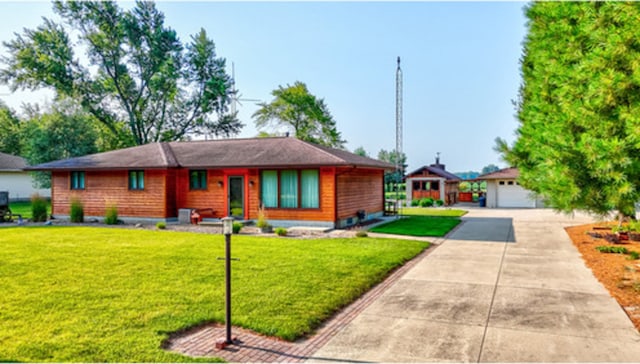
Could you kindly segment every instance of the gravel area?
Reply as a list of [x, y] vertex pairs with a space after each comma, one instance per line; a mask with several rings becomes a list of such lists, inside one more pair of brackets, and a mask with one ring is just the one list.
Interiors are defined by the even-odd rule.
[[[356, 233], [357, 229], [347, 230], [338, 229], [325, 231], [321, 229], [312, 227], [294, 227], [289, 229], [286, 237], [299, 238], [333, 238], [354, 237]], [[47, 223], [24, 222], [21, 226], [43, 226], [47, 225], [58, 226], [84, 226], [108, 228], [135, 229], [158, 230], [154, 224], [128, 224], [108, 225], [98, 222], [73, 223], [63, 220], [52, 220]], [[209, 234], [221, 234], [222, 230], [220, 226], [183, 224], [167, 224], [165, 231], [170, 231], [187, 232]], [[258, 236], [273, 237], [278, 236], [274, 233], [262, 233], [259, 228], [252, 226], [244, 226], [239, 235], [253, 235]], [[12, 223], [0, 223], [0, 228], [5, 227], [14, 227], [19, 226], [16, 221]]]

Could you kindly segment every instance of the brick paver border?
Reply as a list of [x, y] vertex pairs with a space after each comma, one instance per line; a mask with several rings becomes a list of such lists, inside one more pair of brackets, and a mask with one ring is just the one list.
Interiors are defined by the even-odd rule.
[[233, 334], [237, 338], [235, 343], [223, 349], [216, 349], [216, 342], [225, 336], [225, 326], [217, 323], [207, 324], [179, 333], [171, 335], [163, 344], [163, 349], [194, 357], [218, 357], [230, 362], [301, 362], [311, 358], [311, 355], [325, 344], [387, 290], [393, 284], [420, 261], [432, 252], [445, 238], [440, 238], [435, 240], [430, 247], [391, 273], [388, 277], [351, 304], [341, 310], [319, 327], [312, 336], [291, 342], [272, 337], [268, 337], [243, 328], [233, 327]]

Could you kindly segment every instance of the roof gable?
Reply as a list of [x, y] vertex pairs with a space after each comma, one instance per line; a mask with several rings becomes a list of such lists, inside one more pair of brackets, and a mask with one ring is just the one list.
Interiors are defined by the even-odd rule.
[[455, 181], [456, 180], [461, 180], [461, 178], [457, 176], [456, 175], [444, 170], [433, 166], [424, 166], [412, 172], [407, 175], [407, 178], [411, 178], [414, 175], [423, 173], [423, 171], [427, 171], [438, 176], [446, 179], [447, 180]]
[[30, 168], [38, 170], [104, 169], [167, 168], [177, 167], [190, 168], [284, 168], [314, 166], [352, 166], [385, 169], [393, 169], [391, 164], [370, 158], [359, 156], [349, 152], [322, 146], [288, 137], [279, 137], [275, 138], [226, 139], [205, 141], [155, 143], [43, 164]]
[[27, 168], [27, 163], [25, 159], [21, 157], [8, 154], [0, 152], [0, 171], [22, 171], [26, 166]]

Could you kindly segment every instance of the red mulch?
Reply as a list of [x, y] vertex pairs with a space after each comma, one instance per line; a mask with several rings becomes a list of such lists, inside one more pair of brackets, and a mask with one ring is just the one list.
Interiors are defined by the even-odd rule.
[[640, 252], [640, 242], [626, 241], [620, 244], [613, 244], [602, 238], [595, 238], [586, 234], [590, 231], [595, 231], [606, 234], [607, 230], [594, 230], [594, 228], [612, 226], [616, 223], [611, 222], [583, 225], [566, 228], [568, 234], [576, 247], [580, 252], [586, 264], [592, 271], [595, 276], [624, 309], [637, 329], [640, 330], [640, 260], [628, 260], [629, 255], [602, 253], [595, 249], [595, 247], [605, 245], [612, 245], [624, 247], [628, 250]]

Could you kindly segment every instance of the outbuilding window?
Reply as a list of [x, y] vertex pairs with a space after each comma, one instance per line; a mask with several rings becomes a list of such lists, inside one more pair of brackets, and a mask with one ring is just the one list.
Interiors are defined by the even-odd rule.
[[144, 171], [137, 171], [133, 170], [135, 171], [129, 171], [129, 190], [144, 190]]

